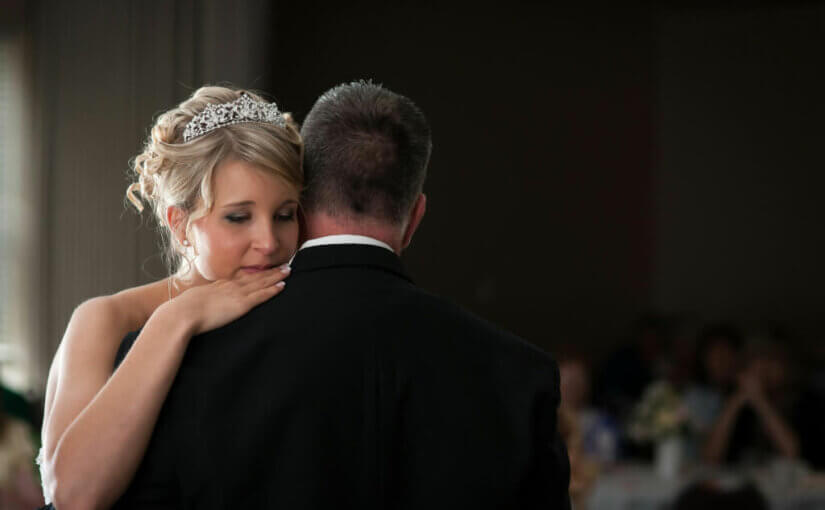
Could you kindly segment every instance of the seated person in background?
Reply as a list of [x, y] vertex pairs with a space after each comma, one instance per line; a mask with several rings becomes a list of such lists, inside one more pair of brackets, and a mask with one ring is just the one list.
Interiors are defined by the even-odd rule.
[[696, 371], [693, 382], [688, 385], [683, 397], [690, 428], [697, 440], [689, 454], [694, 457], [699, 457], [699, 448], [706, 440], [707, 436], [722, 410], [725, 401], [736, 385], [736, 374], [740, 371], [742, 342], [740, 334], [733, 326], [725, 324], [716, 324], [705, 327], [699, 334], [696, 349]]
[[617, 458], [618, 438], [617, 428], [607, 415], [590, 406], [590, 396], [591, 378], [589, 369], [583, 359], [576, 357], [570, 357], [560, 363], [560, 379], [561, 401], [559, 409], [559, 428], [567, 446], [571, 469], [570, 493], [574, 501], [581, 499], [594, 481], [602, 465], [614, 462]]
[[[597, 407], [609, 414], [616, 423], [626, 423], [644, 391], [652, 382], [662, 379], [667, 373], [666, 351], [669, 338], [669, 324], [666, 318], [656, 315], [649, 315], [640, 318], [633, 324], [630, 335], [621, 342], [618, 347], [595, 372], [594, 401]], [[624, 459], [641, 459], [649, 457], [650, 452], [629, 438], [621, 435], [619, 451]]]
[[707, 438], [703, 451], [705, 460], [712, 463], [738, 463], [752, 464], [766, 460], [772, 455], [794, 458], [799, 455], [799, 441], [796, 433], [786, 418], [791, 408], [791, 403], [788, 398], [788, 355], [781, 345], [775, 342], [766, 342], [751, 349], [745, 369], [738, 374], [736, 390], [728, 397]]
[[35, 450], [30, 427], [23, 421], [5, 412], [0, 404], [0, 510], [30, 510], [43, 504], [43, 500], [38, 482], [35, 478], [34, 466]]
[[596, 382], [594, 399], [597, 405], [608, 412], [618, 421], [622, 421], [628, 416], [644, 390], [653, 381], [661, 378], [665, 372], [665, 355], [668, 333], [668, 324], [664, 318], [654, 315], [639, 318], [633, 325], [630, 336], [620, 343], [619, 347], [609, 355], [597, 372], [598, 376]]

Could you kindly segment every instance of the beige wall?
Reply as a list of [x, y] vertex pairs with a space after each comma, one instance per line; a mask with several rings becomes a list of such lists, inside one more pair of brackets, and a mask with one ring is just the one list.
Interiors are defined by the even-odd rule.
[[139, 2], [86, 0], [69, 2], [45, 1], [34, 4], [27, 16], [31, 55], [33, 167], [41, 178], [35, 199], [40, 205], [41, 233], [34, 255], [38, 269], [31, 279], [36, 290], [32, 305], [31, 388], [42, 392], [47, 370], [74, 306], [89, 298], [162, 277], [165, 271], [158, 256], [157, 239], [147, 214], [142, 218], [123, 203], [124, 192], [128, 184], [128, 160], [136, 155], [155, 115], [184, 99], [192, 90], [205, 83], [227, 82], [246, 87], [265, 88], [269, 69], [269, 10], [265, 1], [255, 0], [232, 2], [180, 0]]

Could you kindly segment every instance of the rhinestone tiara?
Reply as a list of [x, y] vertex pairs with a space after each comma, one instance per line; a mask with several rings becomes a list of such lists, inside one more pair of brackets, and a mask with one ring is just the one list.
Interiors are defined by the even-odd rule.
[[219, 104], [210, 104], [201, 112], [194, 116], [186, 126], [184, 131], [183, 138], [185, 143], [204, 135], [218, 128], [239, 123], [267, 123], [282, 127], [286, 127], [286, 121], [275, 103], [266, 103], [256, 101], [243, 91], [236, 101]]

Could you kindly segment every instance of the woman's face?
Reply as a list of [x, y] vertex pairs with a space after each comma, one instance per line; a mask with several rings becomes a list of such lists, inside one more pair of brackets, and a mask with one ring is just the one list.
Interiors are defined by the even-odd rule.
[[709, 381], [712, 385], [722, 387], [732, 384], [738, 371], [738, 361], [736, 351], [723, 339], [711, 340], [711, 344], [706, 351], [704, 361]]
[[586, 405], [589, 397], [590, 387], [589, 374], [587, 368], [579, 361], [570, 360], [560, 364], [560, 390], [562, 403], [567, 407], [573, 409], [580, 409]]
[[269, 173], [252, 164], [236, 160], [226, 160], [217, 167], [213, 175], [213, 208], [207, 215], [192, 222], [191, 227], [192, 238], [195, 254], [195, 267], [203, 278], [210, 281], [232, 278], [240, 273], [252, 273], [288, 262], [297, 249], [299, 230], [297, 218], [299, 192], [284, 180]]

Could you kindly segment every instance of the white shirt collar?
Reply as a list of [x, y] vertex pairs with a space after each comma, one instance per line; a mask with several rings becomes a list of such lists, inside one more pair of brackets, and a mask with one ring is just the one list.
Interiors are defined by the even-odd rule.
[[298, 250], [317, 246], [345, 244], [355, 244], [370, 245], [384, 248], [394, 253], [394, 251], [387, 243], [367, 236], [350, 234], [341, 234], [337, 235], [330, 235], [308, 240]]

